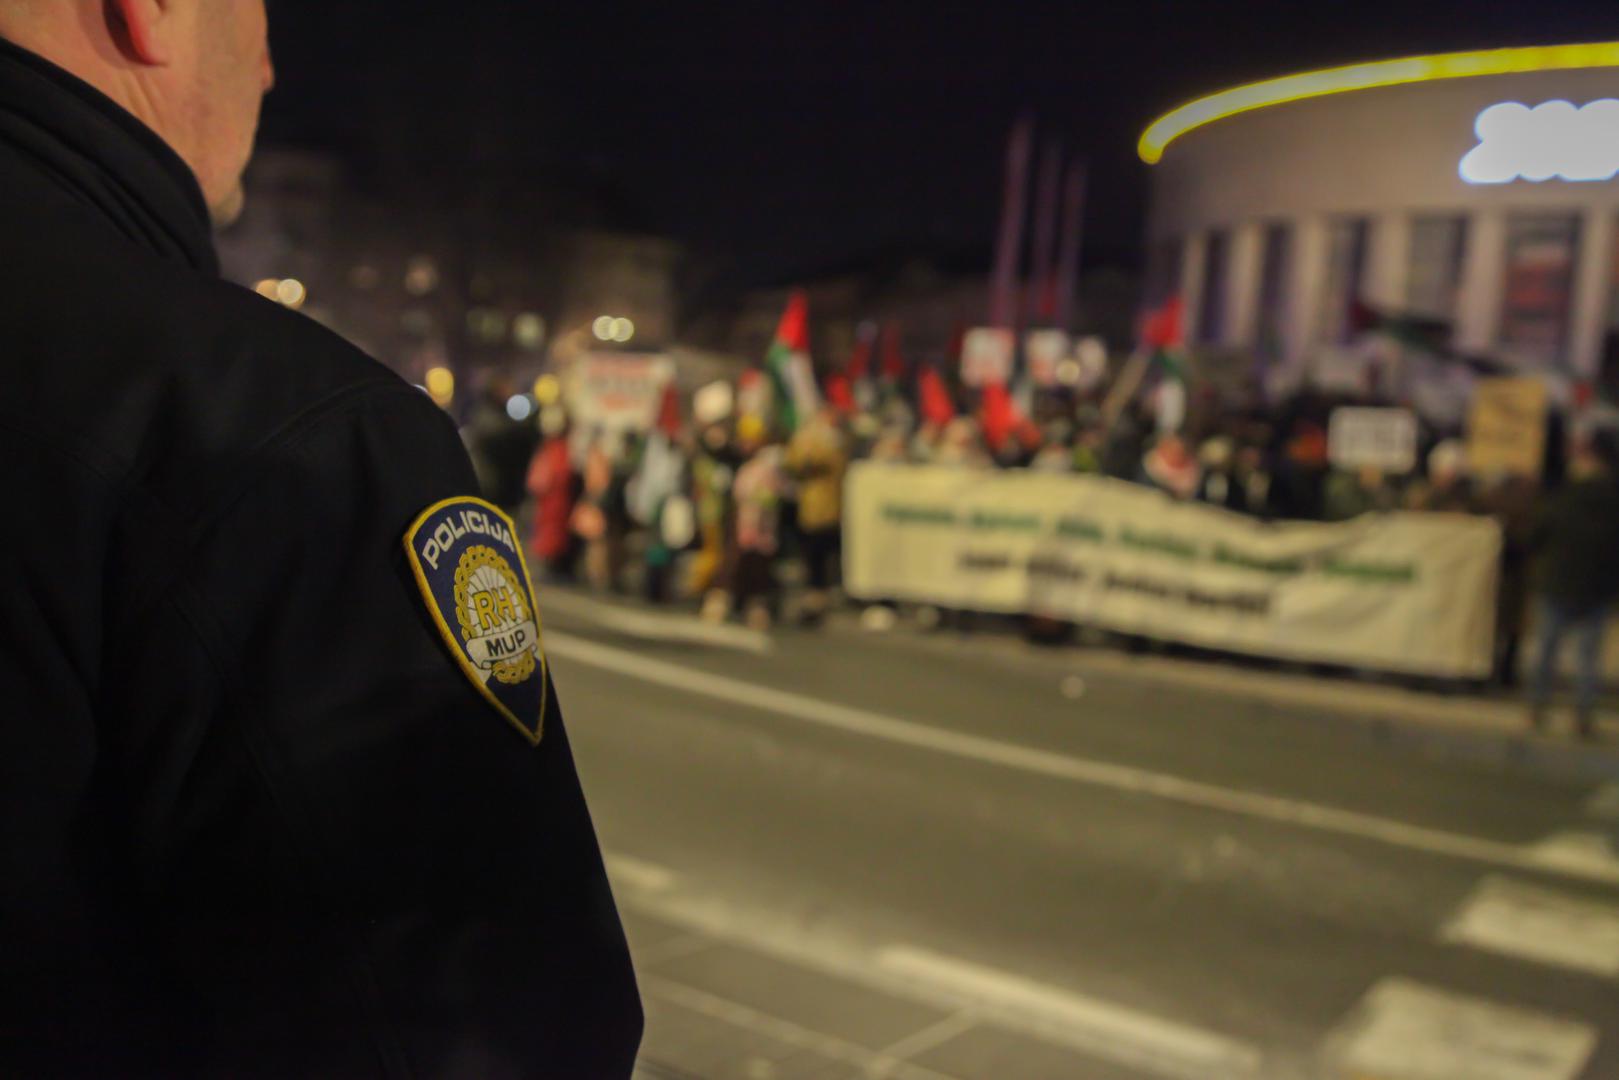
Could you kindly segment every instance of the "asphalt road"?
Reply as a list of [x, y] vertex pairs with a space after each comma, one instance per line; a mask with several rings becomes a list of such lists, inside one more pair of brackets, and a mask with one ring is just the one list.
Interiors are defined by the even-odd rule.
[[1298, 707], [1088, 664], [1084, 651], [1038, 650], [960, 636], [781, 631], [768, 641], [735, 631], [720, 642], [684, 640], [694, 621], [653, 621], [554, 592], [545, 609], [547, 647], [574, 748], [631, 937], [650, 1020], [643, 1056], [646, 1075], [751, 1080], [887, 1076], [903, 1078], [1345, 1077], [1391, 1080], [1564, 1080], [1619, 1076], [1619, 862], [1612, 845], [1619, 790], [1524, 758], [1389, 737], [1384, 726], [1319, 706]]

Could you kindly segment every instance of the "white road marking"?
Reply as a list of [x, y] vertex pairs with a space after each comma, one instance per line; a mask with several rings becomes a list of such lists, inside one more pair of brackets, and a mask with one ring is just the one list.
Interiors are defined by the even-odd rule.
[[621, 887], [639, 891], [660, 892], [670, 889], [676, 883], [677, 875], [666, 867], [625, 855], [613, 853], [604, 855], [604, 862], [611, 882], [615, 888]]
[[633, 677], [642, 681], [849, 733], [1062, 780], [1376, 842], [1394, 847], [1512, 869], [1530, 870], [1607, 883], [1619, 883], [1619, 861], [1570, 856], [1567, 852], [1480, 838], [1284, 797], [1224, 787], [1118, 763], [1078, 757], [954, 731], [684, 667], [562, 633], [547, 634], [548, 650], [552, 655]]
[[1572, 896], [1527, 883], [1491, 876], [1484, 880], [1441, 930], [1440, 940], [1609, 977], [1619, 976], [1619, 906]]
[[[981, 1018], [971, 1009], [964, 1009], [937, 1022], [908, 1035], [884, 1048], [881, 1052], [884, 1057], [896, 1060], [911, 1058], [950, 1041], [978, 1024]], [[873, 1069], [870, 1074], [873, 1080], [891, 1075], [887, 1070]]]
[[1579, 876], [1594, 880], [1612, 881], [1619, 880], [1619, 854], [1615, 850], [1613, 838], [1604, 833], [1584, 830], [1557, 832], [1531, 846], [1529, 850], [1537, 866], [1571, 876]]
[[1391, 977], [1378, 982], [1327, 1042], [1327, 1056], [1336, 1077], [1374, 1077], [1378, 1080], [1572, 1080], [1584, 1067], [1596, 1045], [1599, 1033], [1591, 1025], [1438, 990], [1403, 978]]
[[[740, 626], [710, 623], [691, 616], [636, 611], [556, 590], [541, 592], [540, 608], [542, 616], [550, 609], [584, 619], [611, 631], [646, 640], [681, 641], [720, 647], [761, 655], [776, 651], [774, 641], [769, 635]], [[548, 632], [545, 636], [548, 644], [555, 635]]]
[[1603, 820], [1619, 820], [1619, 782], [1608, 781], [1604, 783], [1594, 790], [1585, 803], [1584, 809], [1588, 816]]
[[1258, 1074], [1263, 1054], [1256, 1048], [1223, 1035], [910, 946], [892, 946], [879, 951], [876, 962], [885, 972], [956, 997], [974, 1012], [992, 1018], [1010, 1015], [1043, 1029], [1042, 1034], [1094, 1056], [1163, 1076], [1200, 1080], [1207, 1077], [1234, 1077]]
[[842, 1039], [812, 1030], [711, 993], [656, 975], [641, 973], [637, 976], [641, 990], [651, 997], [775, 1040], [863, 1070], [869, 1074], [893, 1077], [897, 1080], [956, 1080], [952, 1077], [859, 1046]]
[[[749, 909], [710, 895], [702, 895], [683, 885], [663, 892], [625, 892], [617, 898], [621, 907], [730, 945], [883, 993], [929, 1005], [949, 1013], [947, 1017], [907, 1036], [879, 1053], [897, 1065], [986, 1019], [1020, 1035], [1179, 1080], [1203, 1080], [1207, 1077], [1240, 1078], [1256, 1073], [1261, 1052], [1231, 1038], [909, 946], [860, 941], [825, 923], [824, 919], [780, 907]], [[873, 1076], [903, 1076], [869, 1064]], [[673, 871], [662, 868], [673, 880], [686, 881]], [[1279, 1059], [1270, 1073], [1283, 1076]]]

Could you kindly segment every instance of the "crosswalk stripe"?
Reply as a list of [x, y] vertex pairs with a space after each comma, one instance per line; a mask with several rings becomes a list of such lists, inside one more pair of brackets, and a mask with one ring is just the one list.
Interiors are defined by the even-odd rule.
[[1329, 1039], [1326, 1054], [1333, 1076], [1395, 1080], [1573, 1080], [1583, 1069], [1597, 1045], [1598, 1033], [1592, 1025], [1444, 991], [1401, 977], [1388, 977], [1376, 983]]
[[1440, 941], [1478, 948], [1513, 957], [1609, 977], [1619, 976], [1619, 905], [1598, 902], [1499, 876], [1486, 877], [1445, 924], [1440, 933]]

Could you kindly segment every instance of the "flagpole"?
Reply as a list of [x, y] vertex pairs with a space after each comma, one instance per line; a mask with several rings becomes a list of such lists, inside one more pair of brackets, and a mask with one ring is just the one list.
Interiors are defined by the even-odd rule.
[[1054, 282], [1054, 311], [1055, 325], [1066, 331], [1072, 331], [1073, 306], [1077, 293], [1083, 226], [1083, 218], [1088, 175], [1086, 165], [1080, 161], [1070, 166], [1065, 184], [1063, 231], [1061, 245]]
[[1058, 221], [1058, 204], [1062, 152], [1059, 140], [1051, 139], [1045, 143], [1038, 176], [1032, 249], [1031, 279], [1025, 306], [1027, 326], [1050, 320], [1055, 314], [1052, 292]]
[[1008, 141], [1002, 205], [991, 282], [989, 322], [993, 326], [1011, 328], [1015, 317], [1016, 307], [1015, 292], [1026, 206], [1027, 175], [1032, 141], [1032, 121], [1024, 116], [1014, 125]]

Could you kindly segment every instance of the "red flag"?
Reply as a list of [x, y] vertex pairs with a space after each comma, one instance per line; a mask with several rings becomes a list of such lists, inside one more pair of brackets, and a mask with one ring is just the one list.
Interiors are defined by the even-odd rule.
[[851, 380], [847, 373], [835, 372], [826, 376], [824, 388], [827, 401], [840, 413], [850, 415], [858, 410], [853, 393]]
[[679, 392], [672, 380], [664, 386], [656, 428], [673, 440], [679, 437], [682, 423]]
[[884, 328], [882, 335], [882, 346], [881, 369], [884, 378], [897, 381], [903, 377], [905, 370], [905, 362], [900, 348], [899, 329], [896, 323], [890, 322]]
[[943, 426], [955, 418], [956, 411], [950, 395], [936, 369], [929, 365], [921, 368], [918, 377], [919, 401], [920, 410], [925, 421], [936, 426]]
[[980, 408], [980, 424], [986, 443], [993, 452], [999, 452], [1007, 439], [1020, 424], [1021, 418], [1003, 382], [993, 381], [985, 384], [982, 389]]
[[791, 352], [809, 354], [809, 340], [807, 324], [807, 297], [803, 289], [794, 289], [791, 293], [774, 337], [773, 344], [783, 345]]
[[1166, 349], [1179, 346], [1184, 342], [1183, 325], [1183, 306], [1179, 295], [1168, 298], [1159, 308], [1147, 312], [1142, 323], [1141, 337], [1145, 346], [1150, 349]]

